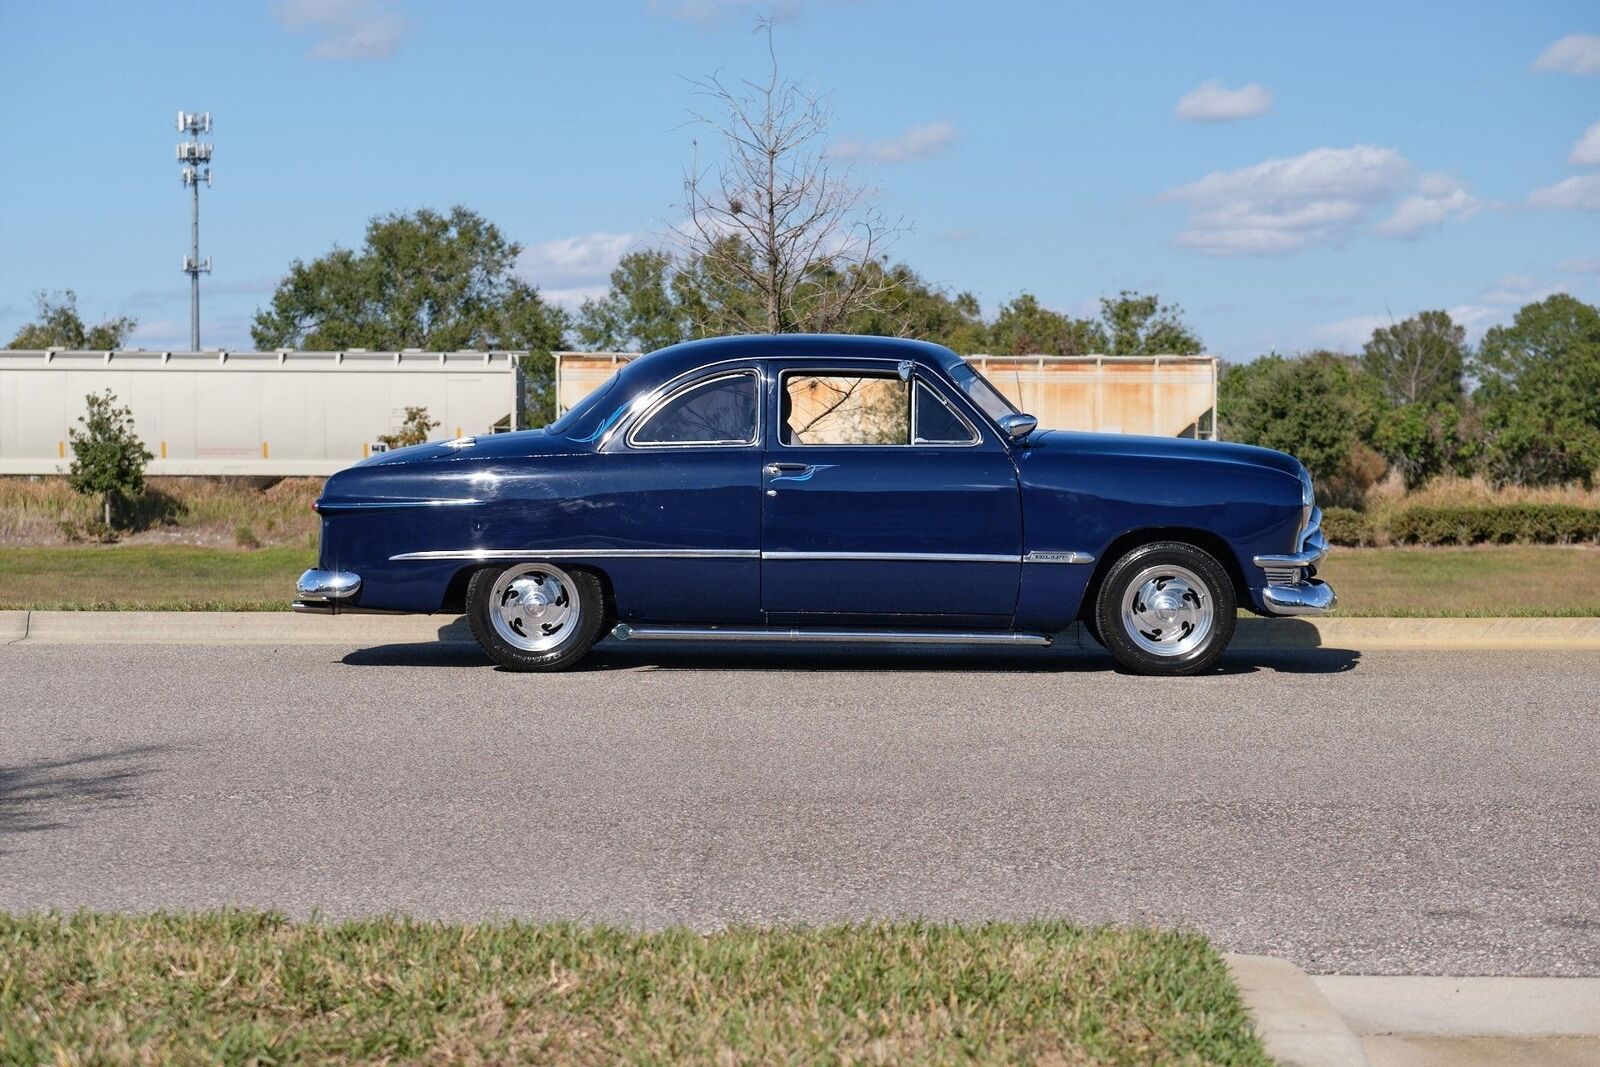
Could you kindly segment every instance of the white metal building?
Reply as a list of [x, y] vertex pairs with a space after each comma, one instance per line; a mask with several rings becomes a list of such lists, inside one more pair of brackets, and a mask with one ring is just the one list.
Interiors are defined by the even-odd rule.
[[138, 435], [155, 456], [147, 471], [153, 475], [328, 475], [372, 453], [379, 435], [399, 430], [408, 406], [424, 407], [441, 425], [432, 434], [437, 440], [512, 428], [516, 420], [519, 352], [278, 352], [40, 351], [0, 350], [0, 474], [63, 473], [71, 459], [67, 432], [85, 412], [84, 395], [110, 389], [132, 411]]

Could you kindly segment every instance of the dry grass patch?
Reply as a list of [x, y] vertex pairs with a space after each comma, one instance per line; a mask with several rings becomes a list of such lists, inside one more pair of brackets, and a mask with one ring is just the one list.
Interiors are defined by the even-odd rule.
[[394, 918], [334, 924], [293, 923], [272, 914], [227, 912], [184, 916], [0, 916], [0, 1059], [9, 1062], [284, 1062], [829, 1063], [1268, 1064], [1220, 956], [1200, 935], [1147, 929], [1084, 928], [1061, 922], [959, 926], [912, 923], [811, 928], [735, 928], [704, 936], [681, 928], [645, 933], [610, 928], [516, 923], [436, 924]]
[[[250, 545], [313, 545], [321, 523], [310, 507], [322, 489], [323, 479], [181, 478], [150, 478], [143, 498], [134, 504], [130, 531], [120, 534], [123, 541], [138, 543], [177, 543], [215, 546]], [[73, 492], [62, 477], [0, 477], [0, 545], [60, 545], [69, 541], [62, 524], [83, 526], [98, 517], [98, 502]]]

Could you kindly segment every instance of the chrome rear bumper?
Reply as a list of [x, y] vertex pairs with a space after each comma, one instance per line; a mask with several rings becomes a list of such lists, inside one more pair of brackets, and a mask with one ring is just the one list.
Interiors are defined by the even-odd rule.
[[297, 612], [332, 614], [339, 613], [339, 602], [354, 596], [360, 590], [361, 580], [358, 575], [348, 572], [313, 569], [304, 572], [297, 581], [294, 608]]

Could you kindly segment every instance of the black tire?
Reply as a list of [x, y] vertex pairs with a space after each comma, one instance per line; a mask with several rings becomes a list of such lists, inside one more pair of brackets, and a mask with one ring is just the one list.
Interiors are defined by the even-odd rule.
[[1217, 664], [1235, 630], [1237, 604], [1234, 586], [1225, 568], [1212, 555], [1188, 543], [1169, 541], [1144, 545], [1130, 550], [1113, 564], [1101, 584], [1094, 608], [1096, 635], [1125, 670], [1142, 675], [1192, 675], [1208, 671]]
[[[481, 649], [505, 669], [527, 672], [551, 672], [566, 669], [581, 659], [601, 636], [607, 614], [603, 585], [593, 572], [539, 563], [523, 563], [481, 569], [472, 575], [466, 591], [466, 612], [470, 628]], [[561, 624], [551, 633], [540, 632], [538, 619], [518, 618], [503, 631], [496, 621], [503, 601], [508, 615], [516, 611], [511, 605], [520, 594], [509, 584], [528, 577], [542, 597], [550, 589], [558, 592], [548, 597], [551, 609], [562, 609]]]

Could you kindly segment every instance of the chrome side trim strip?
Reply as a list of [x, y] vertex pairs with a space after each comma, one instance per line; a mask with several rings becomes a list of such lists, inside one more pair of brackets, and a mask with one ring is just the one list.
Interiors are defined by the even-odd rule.
[[992, 554], [861, 552], [810, 552], [764, 551], [760, 554], [763, 560], [782, 561], [859, 561], [1017, 563], [1022, 560], [1018, 555]]
[[319, 513], [326, 512], [356, 510], [382, 510], [427, 507], [469, 506], [484, 504], [482, 499], [427, 499], [380, 501], [326, 502], [319, 499], [314, 506]]
[[620, 640], [785, 642], [803, 642], [849, 644], [974, 645], [996, 645], [1041, 647], [1050, 645], [1053, 639], [1046, 634], [1005, 631], [928, 631], [767, 629], [755, 628], [632, 626], [623, 622], [612, 629], [612, 636]]
[[707, 559], [760, 559], [760, 550], [709, 550], [637, 549], [595, 548], [579, 549], [549, 549], [525, 548], [521, 549], [480, 549], [424, 551], [398, 554], [389, 557], [390, 561], [442, 560], [470, 560], [475, 561], [559, 559], [626, 558]]
[[1096, 558], [1093, 554], [1076, 551], [1044, 551], [1034, 550], [1026, 554], [1023, 558], [1023, 562], [1028, 563], [1063, 564], [1093, 564]]

